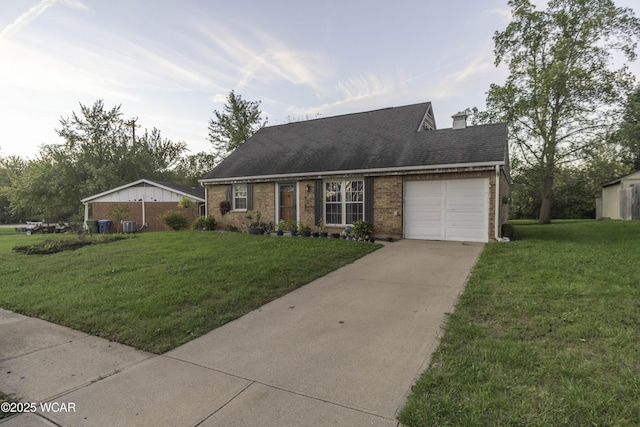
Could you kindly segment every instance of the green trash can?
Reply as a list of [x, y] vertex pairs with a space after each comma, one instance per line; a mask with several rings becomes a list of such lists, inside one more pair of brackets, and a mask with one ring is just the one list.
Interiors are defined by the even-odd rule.
[[98, 222], [97, 220], [88, 220], [86, 221], [88, 232], [92, 234], [97, 234], [99, 233], [99, 229]]

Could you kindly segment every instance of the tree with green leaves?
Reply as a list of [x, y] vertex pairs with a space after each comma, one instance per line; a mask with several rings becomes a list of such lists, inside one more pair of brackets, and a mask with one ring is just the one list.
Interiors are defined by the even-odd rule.
[[9, 195], [11, 214], [24, 220], [43, 220], [48, 221], [68, 220], [79, 215], [81, 205], [77, 194], [78, 184], [76, 175], [71, 164], [64, 159], [56, 158], [45, 155], [46, 145], [36, 159], [28, 161], [23, 171], [12, 183]]
[[136, 119], [125, 119], [119, 106], [107, 109], [101, 99], [90, 106], [80, 104], [80, 113], [73, 112], [71, 117], [60, 119], [61, 128], [55, 131], [65, 140], [60, 144], [43, 145], [36, 159], [27, 162], [20, 176], [13, 180], [9, 196], [12, 215], [25, 215], [29, 218], [45, 219], [49, 221], [64, 220], [79, 216], [82, 209], [80, 199], [143, 178], [173, 181], [175, 177], [173, 169], [180, 160], [187, 144], [181, 142], [173, 142], [162, 137], [157, 129], [136, 133]]
[[136, 119], [124, 119], [120, 105], [107, 110], [102, 100], [98, 100], [92, 106], [80, 105], [80, 114], [74, 112], [70, 118], [60, 120], [62, 127], [55, 131], [64, 139], [65, 143], [47, 147], [47, 156], [63, 158], [72, 163], [81, 184], [80, 193], [84, 197], [142, 178], [159, 179], [167, 179], [173, 176], [171, 169], [177, 165], [186, 149], [185, 142], [173, 142], [162, 137], [159, 130], [154, 128], [150, 131], [146, 130], [141, 134], [136, 135]]
[[11, 207], [12, 184], [16, 182], [23, 172], [27, 164], [27, 162], [19, 157], [13, 155], [6, 157], [0, 157], [0, 223], [15, 223], [23, 221], [26, 216], [26, 212], [14, 211]]
[[529, 179], [528, 186], [540, 200], [539, 223], [549, 223], [551, 219], [554, 184], [557, 168], [579, 160], [595, 144], [602, 144], [606, 133], [610, 131], [617, 117], [617, 108], [633, 85], [634, 79], [626, 64], [614, 68], [614, 54], [619, 53], [629, 61], [635, 60], [637, 41], [640, 36], [640, 22], [631, 9], [617, 7], [612, 0], [549, 0], [546, 10], [539, 10], [528, 0], [509, 0], [513, 18], [505, 30], [494, 35], [496, 65], [507, 64], [510, 73], [504, 85], [492, 84], [488, 93], [483, 120], [509, 122], [512, 154], [520, 160], [519, 167], [528, 171], [520, 175]]
[[622, 123], [617, 135], [617, 142], [621, 145], [622, 151], [623, 162], [629, 165], [636, 171], [640, 171], [640, 87], [638, 87], [630, 93], [624, 107]]
[[198, 180], [214, 168], [220, 159], [215, 153], [200, 152], [192, 155], [183, 156], [177, 166], [175, 167], [174, 172], [177, 178], [175, 181], [186, 185], [199, 185]]
[[261, 101], [247, 101], [237, 94], [232, 90], [228, 96], [222, 112], [214, 110], [214, 118], [209, 120], [209, 139], [213, 145], [215, 153], [222, 159], [245, 142], [248, 139], [260, 128], [266, 125], [267, 119], [262, 120], [262, 112], [260, 108]]

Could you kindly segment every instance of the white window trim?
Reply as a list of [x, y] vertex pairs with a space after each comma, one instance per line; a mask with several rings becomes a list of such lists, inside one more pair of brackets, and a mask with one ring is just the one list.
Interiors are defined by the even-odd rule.
[[245, 206], [247, 206], [248, 200], [247, 188], [247, 184], [245, 183], [243, 184], [233, 184], [232, 187], [232, 211], [235, 212], [247, 212], [247, 208], [236, 208], [236, 187], [240, 186], [244, 186], [245, 188], [245, 197], [244, 195], [245, 202]]
[[363, 220], [364, 218], [365, 202], [366, 193], [364, 187], [365, 183], [363, 178], [351, 178], [347, 179], [328, 179], [323, 181], [323, 219], [328, 218], [326, 209], [327, 205], [326, 196], [326, 183], [331, 182], [337, 182], [341, 183], [341, 188], [342, 224], [325, 223], [326, 226], [333, 227], [345, 227], [353, 224], [346, 223], [346, 219], [347, 215], [346, 210], [347, 203], [346, 196], [346, 182], [352, 182], [357, 181], [362, 182], [363, 194], [362, 206], [363, 212]]

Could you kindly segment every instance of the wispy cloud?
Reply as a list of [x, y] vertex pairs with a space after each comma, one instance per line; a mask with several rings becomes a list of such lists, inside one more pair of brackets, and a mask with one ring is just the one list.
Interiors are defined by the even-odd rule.
[[79, 0], [41, 0], [40, 2], [21, 15], [17, 18], [0, 32], [0, 39], [10, 34], [17, 32], [44, 13], [47, 9], [53, 6], [57, 3], [61, 3], [72, 8], [80, 10], [88, 10], [87, 6]]
[[338, 112], [342, 110], [359, 110], [375, 108], [387, 105], [399, 96], [399, 88], [395, 80], [389, 77], [381, 77], [373, 73], [368, 73], [352, 77], [339, 82], [327, 96], [336, 100], [309, 107], [290, 107], [286, 110], [293, 116], [312, 117], [325, 114], [328, 112]]
[[465, 81], [473, 79], [476, 75], [485, 73], [494, 69], [493, 57], [482, 52], [476, 56], [462, 69], [454, 73], [450, 76], [452, 79], [454, 84], [460, 84], [465, 82]]
[[394, 88], [394, 83], [392, 79], [381, 78], [373, 73], [367, 73], [354, 78], [350, 78], [345, 81], [341, 81], [337, 86], [338, 92], [342, 94], [343, 102], [349, 102], [355, 100], [359, 100], [392, 93]]
[[12, 33], [17, 32], [29, 23], [34, 20], [43, 13], [50, 7], [56, 3], [56, 0], [41, 0], [39, 3], [31, 8], [26, 12], [21, 15], [13, 22], [4, 28], [0, 33], [0, 38], [4, 37]]
[[211, 62], [215, 61], [218, 66], [222, 63], [227, 66], [226, 74], [233, 87], [238, 90], [257, 82], [264, 84], [274, 84], [282, 82], [286, 82], [296, 85], [303, 85], [318, 91], [323, 89], [327, 76], [333, 74], [333, 69], [317, 51], [292, 48], [270, 34], [258, 30], [241, 24], [233, 28], [221, 24], [205, 25], [200, 23], [198, 29], [212, 45], [206, 49], [211, 57]]

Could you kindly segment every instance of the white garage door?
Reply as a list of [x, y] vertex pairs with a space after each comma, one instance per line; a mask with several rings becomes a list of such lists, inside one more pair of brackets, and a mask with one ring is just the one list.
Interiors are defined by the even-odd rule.
[[404, 212], [405, 218], [405, 237], [411, 239], [440, 240], [484, 242], [488, 242], [488, 218], [489, 180], [485, 178], [475, 179], [441, 180], [435, 181], [406, 181], [405, 186], [405, 192], [404, 196], [405, 204]]

